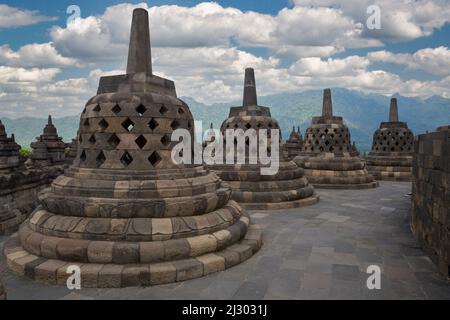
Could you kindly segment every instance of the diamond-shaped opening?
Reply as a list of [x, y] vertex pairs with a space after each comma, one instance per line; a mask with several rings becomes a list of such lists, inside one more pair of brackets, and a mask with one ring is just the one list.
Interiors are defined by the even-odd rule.
[[273, 124], [271, 123], [269, 123], [268, 127], [271, 128], [273, 127]]
[[104, 119], [102, 119], [99, 123], [99, 127], [103, 130], [104, 130], [109, 126], [108, 122]]
[[163, 136], [160, 141], [161, 141], [161, 142], [164, 146], [168, 146], [171, 142], [171, 140], [168, 134], [167, 134]]
[[147, 139], [142, 135], [140, 135], [135, 141], [135, 142], [141, 150], [147, 143]]
[[81, 144], [83, 140], [82, 139], [81, 133], [78, 138], [79, 145], [80, 144]]
[[117, 104], [116, 103], [112, 109], [112, 111], [115, 115], [116, 114], [120, 113], [122, 109], [121, 110], [120, 106]]
[[251, 127], [251, 124], [249, 123], [248, 123], [244, 126], [248, 129], [252, 128]]
[[87, 157], [86, 154], [85, 150], [83, 150], [80, 156], [80, 160], [83, 162], [85, 162]]
[[84, 126], [87, 127], [90, 125], [89, 120], [90, 119], [85, 119], [85, 121], [83, 123]]
[[160, 109], [159, 111], [163, 116], [168, 110], [168, 108], [163, 104]]
[[140, 116], [142, 117], [147, 110], [147, 109], [144, 105], [140, 104], [136, 109], [136, 110], [139, 115]]
[[96, 139], [94, 134], [90, 136], [92, 137], [89, 138], [89, 142], [93, 145], [96, 143]]
[[330, 142], [327, 140], [325, 143], [325, 145], [327, 145], [328, 146]]
[[130, 165], [133, 161], [133, 159], [131, 155], [127, 152], [125, 152], [122, 156], [120, 160], [121, 162], [125, 167]]
[[85, 114], [86, 112], [86, 108], [84, 108], [82, 112], [82, 114]]
[[188, 128], [189, 130], [192, 126], [192, 125], [191, 121], [188, 121]]
[[99, 104], [98, 104], [94, 107], [93, 111], [98, 113], [99, 112], [101, 111], [101, 108]]
[[236, 129], [239, 127], [237, 123], [234, 125], [235, 130]]
[[183, 108], [180, 107], [178, 110], [179, 115], [180, 114], [184, 114], [185, 113], [183, 109]]
[[155, 151], [149, 156], [148, 160], [152, 165], [154, 167], [158, 165], [158, 164], [162, 159], [156, 151]]
[[157, 128], [159, 124], [158, 123], [153, 117], [148, 124], [148, 126], [152, 131]]
[[131, 132], [133, 130], [134, 126], [135, 125], [133, 121], [130, 121], [132, 120], [128, 118], [122, 123], [122, 127], [129, 132]]
[[96, 162], [98, 167], [100, 167], [106, 160], [106, 158], [103, 152], [104, 151], [100, 151], [100, 152], [96, 158]]
[[107, 142], [114, 148], [115, 148], [120, 144], [120, 140], [116, 134], [112, 134], [110, 138], [109, 138]]
[[176, 130], [178, 127], [179, 129], [180, 123], [176, 120], [174, 120], [171, 124], [171, 128], [174, 130]]
[[332, 152], [334, 151], [334, 147], [332, 146], [330, 146], [329, 151]]

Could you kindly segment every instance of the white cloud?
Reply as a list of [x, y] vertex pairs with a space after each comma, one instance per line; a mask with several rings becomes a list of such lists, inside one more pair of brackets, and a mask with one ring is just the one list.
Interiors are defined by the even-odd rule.
[[30, 69], [1, 66], [0, 67], [0, 83], [4, 84], [9, 83], [34, 82], [45, 82], [50, 81], [61, 71], [56, 68], [43, 69], [35, 68]]
[[368, 58], [372, 61], [377, 61], [405, 65], [407, 68], [419, 70], [435, 75], [440, 76], [450, 75], [450, 50], [446, 47], [441, 46], [436, 48], [429, 48], [421, 49], [412, 54], [406, 53], [392, 53], [385, 50], [372, 52], [368, 53]]
[[23, 46], [18, 50], [14, 51], [7, 45], [0, 46], [0, 63], [11, 66], [32, 67], [76, 67], [80, 66], [75, 59], [63, 57], [61, 54], [59, 54], [51, 43], [38, 44], [34, 43]]
[[51, 21], [56, 19], [56, 18], [44, 16], [39, 13], [40, 12], [35, 11], [25, 10], [21, 10], [4, 4], [0, 4], [0, 28], [10, 28], [31, 25], [39, 23], [45, 21]]
[[366, 58], [358, 56], [350, 56], [343, 59], [334, 59], [330, 58], [326, 60], [317, 57], [305, 58], [300, 59], [289, 68], [290, 74], [304, 76], [314, 76], [329, 77], [356, 75], [365, 70], [369, 65], [370, 61]]
[[450, 21], [450, 8], [448, 0], [398, 0], [394, 1], [390, 0], [291, 0], [296, 6], [308, 8], [325, 6], [341, 10], [345, 16], [352, 19], [357, 22], [365, 24], [368, 18], [367, 9], [370, 5], [376, 5], [380, 7], [381, 11], [381, 30], [371, 30], [363, 28], [363, 36], [367, 38], [380, 39], [384, 41], [393, 41], [410, 40], [429, 35], [436, 29], [442, 27], [445, 23]]

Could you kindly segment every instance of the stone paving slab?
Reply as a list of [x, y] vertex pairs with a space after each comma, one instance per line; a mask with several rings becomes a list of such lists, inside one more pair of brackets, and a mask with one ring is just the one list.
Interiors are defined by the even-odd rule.
[[[247, 261], [230, 269], [201, 278], [173, 284], [150, 287], [135, 287], [120, 289], [86, 289], [71, 291], [64, 287], [45, 285], [17, 276], [6, 270], [4, 256], [0, 260], [0, 270], [5, 283], [9, 299], [450, 299], [450, 281], [437, 273], [436, 267], [423, 252], [411, 234], [409, 223], [410, 198], [406, 195], [412, 190], [409, 182], [381, 182], [381, 188], [357, 191], [333, 190], [320, 190], [321, 201], [315, 206], [287, 210], [251, 212], [252, 220], [263, 228], [263, 245], [260, 251]], [[366, 285], [367, 277], [367, 266], [377, 264], [382, 270], [381, 290], [368, 290]], [[0, 243], [4, 243], [7, 238], [2, 236]]]

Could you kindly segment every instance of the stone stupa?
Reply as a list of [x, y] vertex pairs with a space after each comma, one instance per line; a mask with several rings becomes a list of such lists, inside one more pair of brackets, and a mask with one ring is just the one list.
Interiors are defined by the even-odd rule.
[[377, 187], [378, 185], [373, 176], [368, 173], [365, 167], [365, 162], [360, 158], [355, 146], [351, 144], [350, 131], [343, 121], [343, 117], [333, 116], [332, 106], [331, 89], [324, 89], [322, 116], [313, 117], [311, 125], [307, 130], [304, 142], [303, 152], [293, 160], [300, 166], [305, 169], [305, 174], [309, 180], [315, 187], [322, 188], [351, 189], [364, 189]]
[[286, 142], [283, 146], [283, 154], [287, 160], [292, 160], [301, 153], [303, 146], [303, 138], [299, 127], [296, 132], [295, 126], [294, 126], [290, 135]]
[[[255, 164], [250, 164], [248, 157], [249, 146], [247, 144], [245, 152], [247, 158], [245, 164], [215, 164], [209, 167], [218, 174], [220, 178], [230, 184], [233, 190], [232, 198], [245, 208], [250, 210], [263, 209], [279, 209], [300, 207], [316, 203], [320, 199], [304, 175], [303, 169], [298, 167], [294, 162], [285, 160], [280, 146], [278, 161], [279, 161], [279, 171], [274, 175], [262, 175], [260, 170], [262, 166], [259, 161]], [[243, 105], [238, 107], [231, 107], [228, 119], [223, 122], [220, 130], [225, 138], [227, 129], [241, 129], [245, 131], [252, 128], [256, 130], [263, 129], [269, 130], [274, 129], [280, 130], [278, 122], [271, 117], [270, 108], [258, 105], [254, 72], [253, 68], [247, 68], [245, 72]], [[231, 152], [224, 137], [225, 152]]]
[[373, 136], [373, 142], [371, 151], [365, 159], [367, 164], [367, 170], [378, 180], [407, 181], [411, 181], [412, 177], [412, 166], [413, 152], [414, 134], [408, 127], [406, 122], [399, 122], [398, 112], [397, 99], [392, 97], [390, 105], [389, 121], [380, 123], [380, 128], [376, 130]]
[[127, 70], [125, 75], [101, 77], [97, 94], [88, 101], [80, 119], [78, 155], [73, 165], [40, 195], [41, 205], [22, 225], [16, 237], [11, 238], [5, 249], [8, 266], [15, 272], [46, 283], [66, 285], [68, 265], [80, 266], [82, 287], [121, 287], [170, 283], [200, 277], [229, 268], [251, 257], [261, 247], [261, 230], [251, 225], [249, 217], [236, 202], [230, 200], [231, 190], [213, 173], [205, 170], [203, 166], [175, 164], [171, 159], [171, 151], [174, 146], [170, 136], [175, 129], [184, 128], [194, 133], [193, 118], [188, 106], [177, 97], [174, 82], [152, 74], [148, 11], [136, 8], [133, 12]]

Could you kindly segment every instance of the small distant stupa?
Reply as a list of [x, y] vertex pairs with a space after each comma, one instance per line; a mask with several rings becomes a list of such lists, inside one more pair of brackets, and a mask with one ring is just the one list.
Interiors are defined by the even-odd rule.
[[302, 135], [300, 131], [300, 128], [298, 127], [296, 132], [295, 126], [294, 126], [290, 135], [288, 139], [284, 145], [283, 146], [283, 155], [284, 155], [286, 159], [291, 160], [293, 159], [301, 153], [303, 146], [303, 140]]
[[382, 122], [379, 129], [374, 132], [373, 139], [372, 150], [366, 158], [367, 169], [377, 180], [410, 181], [412, 178], [412, 166], [413, 152], [414, 134], [408, 127], [406, 122], [400, 122], [398, 115], [398, 107], [396, 98], [392, 98], [390, 103], [389, 122]]

